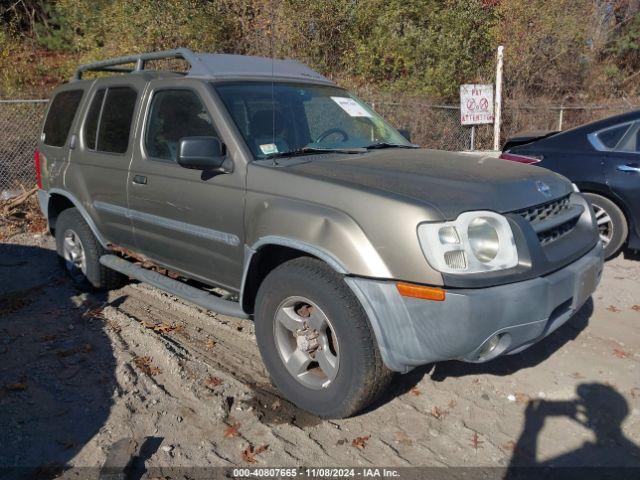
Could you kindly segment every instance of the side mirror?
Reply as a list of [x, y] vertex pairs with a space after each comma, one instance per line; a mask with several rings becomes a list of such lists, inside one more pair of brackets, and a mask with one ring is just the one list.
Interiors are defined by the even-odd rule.
[[398, 129], [398, 131], [407, 141], [411, 142], [411, 132], [410, 130], [406, 128], [401, 128], [403, 129]]
[[221, 173], [230, 173], [233, 169], [231, 160], [226, 157], [224, 146], [217, 137], [200, 136], [198, 137], [185, 137], [180, 139], [177, 158], [177, 162], [181, 167], [199, 170], [213, 171]]

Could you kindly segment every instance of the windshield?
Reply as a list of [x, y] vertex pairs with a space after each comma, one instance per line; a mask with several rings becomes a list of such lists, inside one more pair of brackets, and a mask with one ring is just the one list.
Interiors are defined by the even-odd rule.
[[406, 146], [411, 145], [407, 140], [364, 103], [344, 90], [336, 87], [305, 84], [258, 82], [240, 82], [214, 85], [253, 154], [257, 159], [304, 150], [345, 150], [382, 144]]

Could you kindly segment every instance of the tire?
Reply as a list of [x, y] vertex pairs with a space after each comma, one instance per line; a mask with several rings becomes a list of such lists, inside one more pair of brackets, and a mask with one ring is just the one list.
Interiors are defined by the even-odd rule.
[[[301, 257], [282, 264], [269, 273], [260, 286], [256, 299], [255, 324], [257, 342], [264, 362], [274, 384], [288, 399], [301, 408], [323, 418], [342, 418], [354, 415], [375, 400], [385, 389], [392, 377], [392, 372], [385, 367], [366, 315], [361, 305], [344, 281], [343, 277], [323, 262], [313, 258]], [[327, 318], [325, 341], [322, 333], [317, 340], [320, 345], [313, 355], [318, 359], [336, 354], [338, 361], [335, 377], [322, 387], [317, 385], [330, 379], [319, 368], [321, 361], [316, 362], [318, 367], [304, 372], [300, 378], [293, 375], [285, 364], [282, 344], [286, 348], [300, 349], [297, 338], [276, 319], [276, 314], [283, 315], [288, 305], [301, 301], [304, 307], [298, 311], [305, 315], [304, 306], [306, 301], [312, 302], [309, 326], [317, 325], [320, 318]], [[292, 312], [301, 305], [290, 306]], [[315, 383], [313, 387], [303, 382]]]
[[600, 236], [604, 243], [604, 255], [605, 259], [610, 259], [617, 255], [627, 240], [628, 234], [628, 224], [625, 216], [621, 209], [613, 202], [609, 199], [600, 195], [592, 193], [584, 193], [585, 198], [590, 202], [596, 215], [596, 219], [600, 232]]
[[[57, 252], [64, 268], [76, 286], [85, 289], [108, 290], [120, 287], [124, 282], [124, 277], [116, 271], [107, 268], [100, 264], [99, 258], [107, 252], [100, 244], [78, 210], [74, 208], [69, 208], [60, 213], [55, 224], [55, 233]], [[82, 266], [78, 256], [72, 259], [69, 252], [73, 244], [81, 246], [79, 250], [75, 248], [74, 252], [81, 252], [84, 257]], [[67, 246], [64, 245], [67, 240]]]

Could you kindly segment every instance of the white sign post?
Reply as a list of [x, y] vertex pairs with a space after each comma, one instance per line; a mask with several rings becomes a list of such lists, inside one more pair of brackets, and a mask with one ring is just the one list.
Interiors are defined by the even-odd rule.
[[460, 105], [461, 125], [471, 125], [471, 150], [474, 150], [475, 138], [475, 125], [482, 124], [490, 124], [494, 122], [494, 106], [493, 85], [467, 84], [460, 86]]

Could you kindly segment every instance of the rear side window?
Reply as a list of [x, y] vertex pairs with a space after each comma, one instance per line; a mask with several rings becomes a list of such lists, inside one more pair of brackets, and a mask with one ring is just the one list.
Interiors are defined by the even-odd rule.
[[70, 129], [83, 94], [83, 90], [69, 90], [58, 93], [53, 99], [46, 118], [43, 131], [44, 133], [44, 143], [50, 146], [61, 147], [65, 145]]
[[630, 125], [626, 124], [603, 130], [597, 133], [597, 137], [600, 142], [608, 149], [614, 149], [619, 142], [627, 131]]
[[95, 95], [86, 117], [84, 133], [84, 139], [88, 148], [93, 150], [110, 153], [125, 153], [128, 147], [132, 121], [138, 92], [129, 87], [111, 87], [106, 89], [99, 90]]
[[84, 132], [84, 140], [89, 149], [95, 150], [96, 146], [98, 122], [105, 94], [105, 88], [97, 92], [91, 104], [86, 120]]
[[622, 142], [618, 147], [617, 150], [625, 152], [640, 153], [640, 123], [636, 123], [631, 130], [626, 136]]

